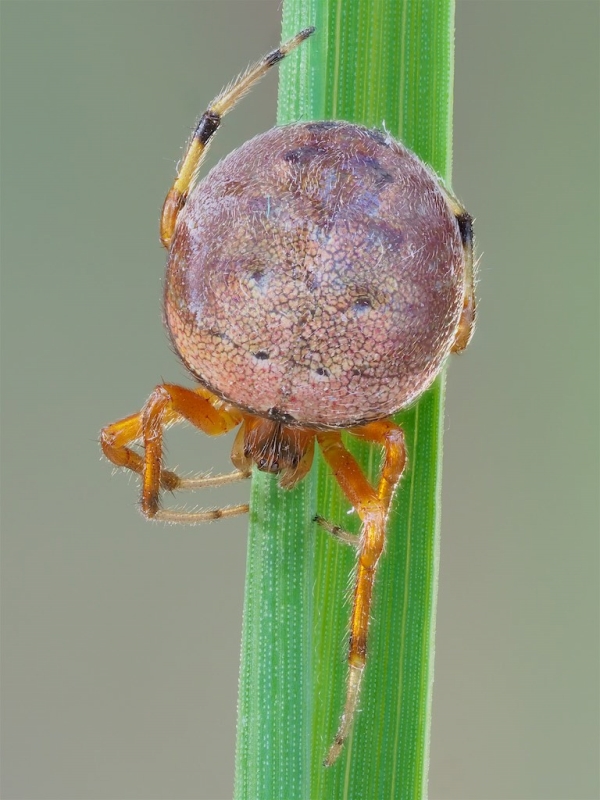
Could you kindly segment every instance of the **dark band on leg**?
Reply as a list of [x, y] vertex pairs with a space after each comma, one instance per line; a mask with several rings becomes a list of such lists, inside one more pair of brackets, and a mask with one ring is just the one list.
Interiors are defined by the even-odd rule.
[[197, 139], [201, 144], [205, 145], [219, 127], [221, 120], [221, 116], [217, 113], [211, 110], [207, 110], [202, 116], [196, 128], [194, 135], [194, 139]]
[[464, 247], [472, 248], [473, 244], [473, 218], [465, 211], [455, 217], [456, 218], [461, 236], [462, 242]]
[[279, 48], [265, 56], [264, 61], [265, 66], [271, 67], [275, 65], [285, 57], [284, 52], [283, 54]]

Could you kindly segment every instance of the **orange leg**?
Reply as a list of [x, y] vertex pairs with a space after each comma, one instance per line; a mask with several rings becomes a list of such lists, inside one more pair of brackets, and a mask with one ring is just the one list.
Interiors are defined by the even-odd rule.
[[251, 88], [269, 69], [280, 61], [314, 32], [315, 28], [311, 27], [304, 30], [250, 67], [216, 97], [203, 114], [195, 129], [182, 162], [176, 179], [164, 202], [160, 227], [160, 238], [163, 245], [168, 249], [171, 243], [179, 213], [184, 206], [209, 147], [210, 141], [220, 124], [222, 118]]
[[446, 190], [445, 193], [446, 199], [450, 208], [455, 215], [460, 232], [463, 246], [465, 267], [465, 286], [463, 308], [451, 352], [461, 353], [467, 346], [474, 332], [476, 313], [475, 278], [473, 223], [473, 219], [458, 200]]
[[473, 256], [473, 236], [472, 217], [464, 210], [456, 216], [462, 238], [465, 261], [465, 290], [463, 308], [454, 343], [451, 352], [462, 352], [468, 345], [474, 332], [476, 312], [475, 279], [475, 266]]
[[[225, 433], [238, 425], [243, 417], [239, 412], [224, 404], [205, 389], [192, 390], [170, 384], [162, 384], [154, 390], [141, 412], [125, 418], [104, 428], [101, 433], [101, 444], [104, 454], [115, 464], [141, 474], [143, 479], [142, 488], [141, 509], [145, 516], [171, 522], [201, 522], [247, 512], [249, 506], [243, 505], [194, 513], [160, 509], [159, 504], [160, 489], [193, 489], [223, 484], [248, 477], [249, 471], [238, 470], [227, 475], [181, 478], [171, 471], [165, 470], [162, 465], [164, 428], [185, 419], [209, 435], [218, 435]], [[144, 448], [143, 456], [129, 446], [137, 440], [143, 440]]]
[[325, 761], [325, 766], [330, 766], [336, 760], [351, 729], [358, 701], [362, 676], [366, 661], [367, 639], [373, 588], [378, 562], [384, 547], [386, 527], [390, 504], [406, 463], [406, 454], [403, 431], [398, 426], [388, 420], [373, 422], [350, 431], [358, 437], [384, 447], [384, 460], [376, 490], [371, 486], [363, 474], [358, 464], [344, 446], [338, 432], [318, 434], [317, 438], [325, 458], [342, 490], [357, 512], [363, 524], [358, 546], [358, 561], [354, 587], [354, 599], [350, 625], [350, 638], [348, 660], [348, 674], [345, 704], [338, 731]]

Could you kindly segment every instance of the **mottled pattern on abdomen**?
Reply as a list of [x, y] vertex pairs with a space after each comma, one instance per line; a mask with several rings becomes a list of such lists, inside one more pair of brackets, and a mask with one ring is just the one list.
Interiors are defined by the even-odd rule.
[[463, 253], [458, 227], [433, 174], [407, 149], [380, 133], [346, 123], [308, 123], [273, 129], [255, 138], [224, 159], [196, 186], [179, 218], [170, 254], [165, 291], [165, 313], [172, 340], [187, 368], [216, 394], [258, 415], [290, 417], [303, 424], [346, 427], [353, 423], [384, 417], [414, 400], [434, 379], [451, 347], [463, 301]]

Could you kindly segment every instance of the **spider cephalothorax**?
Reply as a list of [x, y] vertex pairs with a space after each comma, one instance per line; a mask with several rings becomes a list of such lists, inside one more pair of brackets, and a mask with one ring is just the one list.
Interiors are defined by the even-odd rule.
[[242, 471], [250, 469], [254, 463], [259, 470], [280, 475], [279, 482], [283, 488], [291, 488], [308, 473], [312, 464], [314, 452], [314, 432], [295, 427], [286, 426], [279, 422], [257, 417], [248, 416], [242, 425], [235, 440], [232, 452], [232, 460], [235, 466]]

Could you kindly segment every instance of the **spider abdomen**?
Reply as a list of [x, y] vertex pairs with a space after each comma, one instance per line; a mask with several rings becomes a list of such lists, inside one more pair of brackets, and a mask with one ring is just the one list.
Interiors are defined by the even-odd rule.
[[180, 214], [170, 251], [165, 292], [165, 316], [174, 346], [189, 370], [213, 392], [250, 413], [310, 426], [343, 427], [388, 416], [417, 398], [437, 375], [454, 341], [465, 294], [464, 255], [458, 224], [434, 175], [415, 155], [389, 137], [346, 122], [314, 122], [276, 128], [259, 135], [225, 158], [194, 188]]

